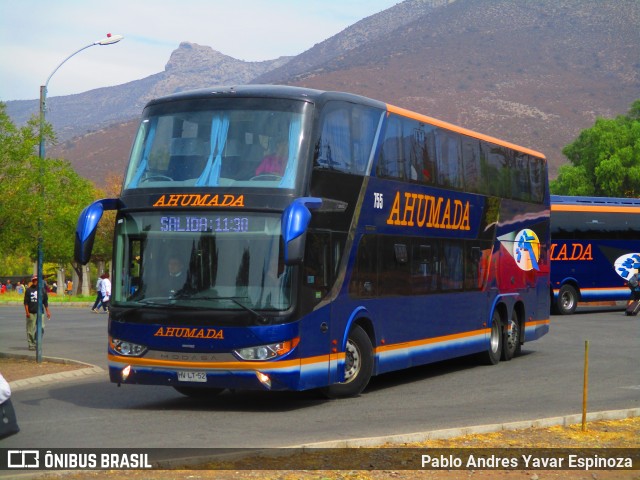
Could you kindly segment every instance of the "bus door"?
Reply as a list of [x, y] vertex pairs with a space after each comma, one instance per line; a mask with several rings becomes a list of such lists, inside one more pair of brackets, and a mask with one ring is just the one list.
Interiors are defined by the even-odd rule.
[[336, 329], [335, 303], [331, 301], [332, 293], [339, 290], [338, 286], [334, 285], [338, 276], [338, 268], [342, 256], [346, 234], [339, 232], [334, 232], [318, 230], [310, 230], [307, 235], [304, 261], [302, 269], [302, 308], [309, 313], [310, 320], [304, 328], [309, 330], [308, 337], [317, 339], [314, 349], [318, 355], [326, 357], [327, 370], [324, 374], [325, 381], [330, 372], [331, 355], [337, 346], [333, 344], [333, 339], [341, 335]]

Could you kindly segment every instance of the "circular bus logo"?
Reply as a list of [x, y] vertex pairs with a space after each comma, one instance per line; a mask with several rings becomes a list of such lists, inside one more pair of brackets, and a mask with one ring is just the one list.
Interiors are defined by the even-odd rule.
[[541, 248], [539, 240], [535, 232], [529, 229], [523, 229], [516, 235], [513, 250], [513, 255], [519, 268], [526, 271], [533, 270], [531, 269], [539, 270], [538, 263]]
[[640, 253], [628, 253], [617, 258], [614, 263], [614, 267], [617, 274], [621, 276], [623, 279], [628, 280], [632, 275], [640, 270]]

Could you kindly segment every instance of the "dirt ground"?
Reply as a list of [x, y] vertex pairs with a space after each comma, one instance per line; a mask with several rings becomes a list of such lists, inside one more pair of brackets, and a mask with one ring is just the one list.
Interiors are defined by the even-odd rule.
[[0, 372], [8, 382], [49, 374], [79, 369], [83, 368], [87, 368], [87, 365], [81, 364], [56, 362], [44, 360], [40, 364], [35, 361], [35, 351], [33, 357], [25, 359], [22, 358], [0, 357]]
[[[249, 479], [272, 480], [401, 480], [425, 479], [446, 480], [452, 479], [496, 480], [640, 480], [640, 470], [526, 470], [522, 469], [496, 470], [455, 470], [451, 469], [433, 470], [406, 470], [401, 468], [377, 470], [318, 470], [316, 465], [339, 465], [341, 456], [350, 454], [371, 455], [371, 465], [390, 457], [400, 466], [415, 463], [416, 458], [435, 449], [452, 449], [477, 448], [494, 450], [520, 448], [536, 449], [547, 448], [559, 449], [564, 448], [590, 449], [595, 448], [635, 448], [635, 464], [638, 469], [640, 450], [640, 417], [621, 420], [589, 422], [585, 433], [579, 425], [536, 428], [465, 436], [449, 439], [397, 445], [388, 445], [374, 449], [342, 449], [330, 450], [326, 453], [298, 453], [284, 457], [251, 457], [221, 464], [212, 464], [198, 470], [157, 470], [58, 472], [36, 474], [36, 478], [50, 478], [70, 480], [87, 479], [117, 479], [125, 476], [129, 479], [181, 479], [196, 480]], [[9, 381], [84, 367], [84, 365], [69, 365], [51, 362], [36, 364], [34, 360], [22, 360], [0, 357], [0, 371]]]

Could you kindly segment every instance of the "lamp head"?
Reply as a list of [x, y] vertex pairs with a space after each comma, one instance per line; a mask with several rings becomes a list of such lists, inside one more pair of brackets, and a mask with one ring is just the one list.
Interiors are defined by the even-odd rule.
[[122, 35], [112, 35], [110, 32], [105, 38], [95, 42], [94, 41], [94, 45], [108, 45], [116, 43], [122, 40], [125, 37]]

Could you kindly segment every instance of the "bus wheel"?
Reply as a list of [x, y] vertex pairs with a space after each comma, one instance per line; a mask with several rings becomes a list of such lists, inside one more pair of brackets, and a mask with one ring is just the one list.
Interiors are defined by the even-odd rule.
[[486, 364], [493, 365], [499, 363], [502, 353], [503, 335], [501, 318], [499, 313], [496, 309], [493, 314], [490, 335], [489, 347], [483, 355]]
[[373, 370], [373, 349], [370, 338], [360, 326], [354, 325], [349, 333], [346, 346], [345, 357], [345, 381], [337, 384], [331, 385], [322, 389], [323, 394], [329, 398], [342, 398], [356, 396], [360, 394], [367, 385], [371, 377]]
[[182, 387], [174, 387], [175, 390], [184, 395], [193, 398], [206, 398], [215, 396], [221, 393], [225, 389], [221, 388], [214, 388]]
[[502, 360], [508, 361], [519, 354], [521, 350], [521, 335], [520, 324], [517, 312], [514, 310], [508, 322], [507, 328], [504, 333], [502, 355]]
[[566, 284], [560, 288], [557, 301], [557, 308], [560, 314], [565, 315], [573, 314], [576, 309], [578, 300], [578, 295], [576, 289], [572, 285]]

